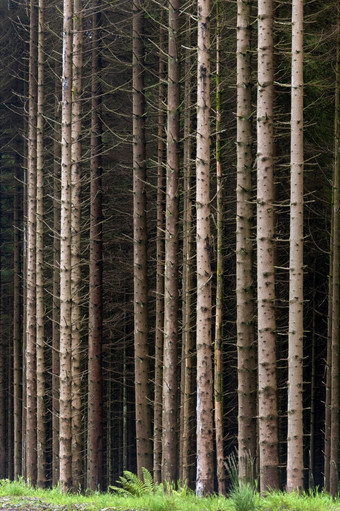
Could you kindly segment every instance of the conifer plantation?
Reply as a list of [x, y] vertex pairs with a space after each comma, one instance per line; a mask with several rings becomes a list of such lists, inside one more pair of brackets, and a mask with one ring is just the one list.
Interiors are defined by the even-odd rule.
[[300, 492], [319, 486], [335, 497], [339, 492], [340, 448], [340, 11], [339, 0], [225, 0], [29, 0], [0, 0], [0, 217], [0, 479], [23, 479], [41, 488], [59, 485], [62, 490], [106, 490], [127, 470], [143, 478], [148, 471], [156, 482], [186, 485], [199, 495], [225, 494], [232, 483], [228, 466], [235, 459], [241, 485], [257, 480], [261, 494], [273, 488]]

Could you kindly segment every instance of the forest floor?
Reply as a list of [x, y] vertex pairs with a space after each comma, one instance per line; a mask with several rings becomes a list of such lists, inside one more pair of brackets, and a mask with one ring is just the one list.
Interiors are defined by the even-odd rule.
[[138, 496], [113, 490], [109, 493], [101, 493], [97, 492], [86, 495], [71, 493], [62, 493], [59, 488], [44, 490], [35, 489], [26, 485], [23, 481], [13, 482], [6, 480], [0, 480], [0, 511], [124, 511], [340, 511], [340, 499], [332, 499], [329, 495], [317, 491], [300, 495], [281, 492], [273, 492], [263, 498], [256, 492], [249, 487], [233, 490], [228, 497], [214, 496], [203, 498], [197, 498], [190, 490], [183, 488], [176, 490], [161, 491], [158, 485], [153, 493], [147, 493]]

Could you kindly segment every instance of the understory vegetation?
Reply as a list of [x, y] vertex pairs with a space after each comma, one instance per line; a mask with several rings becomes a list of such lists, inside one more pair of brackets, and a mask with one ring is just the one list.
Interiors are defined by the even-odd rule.
[[196, 497], [194, 492], [185, 487], [180, 487], [176, 489], [170, 485], [154, 484], [151, 480], [146, 478], [144, 483], [136, 476], [130, 472], [126, 471], [119, 481], [119, 485], [111, 487], [109, 492], [105, 493], [96, 492], [76, 493], [63, 493], [59, 487], [44, 490], [35, 488], [25, 483], [23, 479], [12, 482], [6, 479], [0, 481], [0, 508], [36, 511], [47, 509], [57, 511], [57, 510], [112, 511], [177, 511], [254, 511], [258, 510], [269, 511], [340, 511], [340, 499], [334, 499], [325, 493], [316, 491], [301, 494], [281, 492], [277, 491], [269, 493], [263, 498], [251, 485], [245, 485], [233, 488], [227, 497], [214, 495], [202, 498]]

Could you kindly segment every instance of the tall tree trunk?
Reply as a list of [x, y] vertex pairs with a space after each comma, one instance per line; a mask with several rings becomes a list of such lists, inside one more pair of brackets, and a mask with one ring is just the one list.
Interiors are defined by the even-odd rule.
[[273, 164], [273, 13], [273, 0], [259, 0], [258, 5], [258, 87], [257, 110], [257, 263], [258, 323], [258, 346], [259, 440], [260, 474], [260, 489], [262, 493], [270, 489], [278, 488], [278, 421], [277, 398], [276, 357], [275, 281], [274, 268], [274, 213], [273, 209], [274, 191]]
[[135, 374], [136, 443], [137, 447], [137, 475], [142, 478], [142, 467], [152, 471], [151, 415], [150, 404], [149, 375], [148, 330], [148, 310], [147, 255], [147, 235], [145, 183], [146, 179], [145, 144], [145, 127], [144, 74], [143, 61], [144, 57], [143, 32], [143, 16], [140, 0], [133, 0], [133, 57], [132, 61], [133, 81], [133, 184], [134, 204], [133, 208], [134, 220], [134, 322]]
[[59, 65], [56, 61], [55, 68], [55, 95], [54, 116], [55, 114], [53, 153], [54, 157], [53, 174], [53, 269], [52, 314], [52, 486], [57, 486], [59, 479], [59, 396], [60, 384], [59, 380], [60, 368], [59, 354], [60, 344], [59, 330], [60, 312], [60, 241], [59, 237], [60, 225], [60, 153], [61, 149], [60, 138], [60, 126], [59, 99], [60, 90], [59, 79]]
[[103, 450], [102, 381], [102, 310], [103, 306], [102, 299], [102, 172], [101, 163], [102, 131], [100, 115], [101, 93], [99, 77], [101, 68], [100, 51], [100, 31], [101, 25], [100, 0], [94, 0], [94, 10], [92, 20], [93, 33], [92, 44], [92, 62], [91, 107], [92, 111], [91, 124], [91, 183], [90, 196], [91, 200], [90, 209], [90, 290], [89, 317], [89, 358], [88, 365], [89, 377], [88, 388], [89, 396], [88, 419], [88, 479], [87, 486], [93, 490], [103, 485]]
[[30, 43], [29, 66], [29, 102], [28, 125], [27, 192], [27, 256], [26, 293], [26, 390], [26, 477], [32, 484], [36, 484], [37, 474], [37, 426], [36, 415], [37, 409], [36, 396], [36, 145], [37, 89], [37, 9], [36, 2], [32, 0], [30, 10]]
[[331, 417], [330, 450], [330, 492], [332, 496], [336, 496], [338, 492], [339, 476], [339, 436], [340, 432], [339, 425], [339, 405], [340, 397], [339, 382], [340, 378], [339, 355], [339, 327], [340, 305], [340, 271], [339, 267], [340, 253], [340, 28], [340, 9], [338, 5], [337, 57], [336, 57], [335, 92], [334, 150], [335, 159], [334, 162], [333, 185], [333, 253], [332, 272], [333, 276], [332, 297], [332, 304], [331, 367]]
[[62, 84], [62, 110], [61, 133], [61, 210], [60, 233], [60, 484], [63, 491], [70, 489], [72, 485], [72, 402], [71, 383], [72, 379], [71, 364], [71, 242], [71, 148], [72, 142], [71, 138], [72, 78], [72, 0], [63, 0], [63, 51]]
[[81, 331], [82, 327], [81, 322], [81, 207], [81, 103], [82, 81], [83, 39], [83, 23], [82, 0], [73, 0], [73, 43], [72, 64], [72, 115], [71, 138], [72, 142], [71, 155], [71, 270], [71, 285], [72, 307], [71, 311], [72, 363], [72, 479], [74, 488], [83, 487], [83, 462], [82, 458], [83, 444], [81, 381]]
[[14, 432], [14, 479], [17, 479], [22, 473], [22, 376], [22, 311], [21, 313], [22, 301], [21, 297], [22, 289], [22, 276], [21, 259], [22, 245], [21, 240], [22, 218], [22, 210], [21, 201], [22, 197], [20, 179], [21, 177], [19, 167], [19, 158], [17, 153], [15, 161], [14, 188], [14, 217], [13, 221], [14, 227], [13, 252], [13, 259], [14, 281], [13, 286], [14, 290], [13, 305], [13, 392], [14, 410], [13, 408], [14, 422], [13, 426]]
[[249, 471], [251, 462], [256, 456], [256, 357], [254, 333], [253, 251], [252, 235], [251, 233], [253, 216], [251, 171], [253, 162], [252, 155], [252, 137], [251, 118], [252, 114], [251, 95], [251, 83], [250, 36], [251, 32], [250, 17], [251, 3], [240, 0], [237, 3], [237, 181], [236, 252], [237, 338], [238, 366], [238, 446], [239, 478], [242, 484], [247, 482], [251, 475]]
[[[0, 346], [1, 351], [0, 364], [0, 478], [2, 479], [6, 478], [6, 442], [7, 438], [6, 431], [6, 363], [7, 347], [4, 333], [3, 308], [3, 285], [2, 272], [0, 271]], [[2, 159], [4, 155], [0, 154], [0, 263], [2, 263], [3, 242], [2, 239], [3, 234], [2, 230], [2, 216], [3, 212], [2, 203], [2, 175], [3, 169], [1, 168], [3, 164]], [[0, 270], [2, 269], [2, 264], [0, 264]]]
[[[192, 77], [191, 68], [192, 60], [189, 50], [185, 57], [184, 108], [183, 161], [183, 255], [182, 290], [182, 350], [181, 373], [181, 387], [183, 404], [181, 408], [181, 433], [180, 480], [185, 484], [191, 485], [195, 478], [195, 460], [196, 456], [195, 419], [195, 361], [194, 357], [195, 351], [194, 323], [193, 310], [194, 305], [193, 294], [195, 276], [194, 271], [194, 235], [193, 212], [193, 179], [192, 148]], [[187, 14], [185, 47], [191, 48], [191, 21], [190, 14]]]
[[216, 2], [216, 21], [217, 25], [216, 30], [216, 180], [217, 184], [216, 199], [216, 203], [217, 255], [216, 288], [215, 336], [214, 357], [214, 402], [215, 436], [217, 467], [218, 494], [226, 494], [226, 476], [224, 464], [223, 431], [223, 369], [222, 346], [222, 333], [223, 325], [222, 316], [223, 294], [223, 201], [222, 175], [221, 152], [221, 138], [220, 134], [221, 124], [221, 95], [222, 91], [221, 87], [220, 64], [220, 48], [221, 28], [219, 15], [219, 1]]
[[179, 201], [178, 197], [179, 161], [179, 82], [179, 60], [180, 56], [179, 37], [179, 12], [180, 4], [179, 0], [173, 0], [169, 3], [168, 62], [167, 139], [166, 194], [165, 243], [165, 260], [164, 309], [164, 345], [163, 368], [163, 427], [162, 450], [162, 479], [166, 481], [177, 481], [177, 476], [177, 374], [178, 314], [178, 235]]
[[303, 404], [302, 400], [303, 384], [303, 175], [304, 163], [303, 140], [303, 0], [293, 0], [292, 7], [292, 68], [291, 78], [292, 82], [291, 95], [291, 183], [290, 206], [290, 271], [289, 294], [289, 322], [288, 345], [288, 398], [287, 469], [287, 491], [301, 491], [303, 487]]
[[197, 84], [197, 141], [196, 172], [197, 242], [196, 246], [197, 258], [197, 311], [196, 336], [197, 358], [197, 460], [196, 493], [200, 496], [214, 492], [214, 459], [213, 436], [213, 384], [212, 361], [212, 310], [211, 281], [212, 277], [210, 255], [211, 246], [210, 231], [210, 55], [210, 0], [198, 0], [198, 51]]
[[165, 8], [162, 3], [160, 6], [159, 35], [159, 66], [158, 70], [159, 76], [158, 105], [158, 128], [157, 181], [157, 221], [156, 256], [157, 260], [156, 275], [156, 315], [155, 338], [155, 377], [154, 400], [154, 439], [153, 472], [155, 482], [161, 483], [162, 456], [162, 385], [163, 367], [164, 315], [164, 246], [165, 202], [164, 198], [165, 192], [165, 152], [166, 148], [165, 139], [165, 127], [166, 117], [164, 105], [166, 98], [166, 62], [165, 58], [166, 48], [166, 35], [164, 26], [165, 16]]
[[44, 322], [45, 318], [44, 295], [44, 207], [43, 203], [44, 195], [44, 66], [45, 62], [44, 25], [44, 0], [39, 0], [38, 5], [38, 71], [37, 94], [37, 166], [36, 171], [37, 175], [36, 192], [36, 356], [37, 372], [36, 376], [37, 380], [37, 483], [40, 488], [46, 487], [46, 454], [47, 450], [46, 427], [46, 380], [45, 376], [46, 372], [45, 357], [45, 329]]

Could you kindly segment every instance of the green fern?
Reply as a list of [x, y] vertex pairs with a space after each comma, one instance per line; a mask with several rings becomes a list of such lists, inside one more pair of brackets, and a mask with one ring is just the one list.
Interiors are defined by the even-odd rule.
[[120, 495], [129, 496], [133, 496], [140, 497], [148, 495], [155, 494], [157, 490], [160, 485], [154, 484], [153, 478], [151, 474], [147, 469], [143, 467], [142, 469], [143, 477], [143, 481], [135, 474], [127, 470], [123, 472], [124, 475], [119, 478], [118, 482], [120, 486], [110, 486], [109, 488]]

